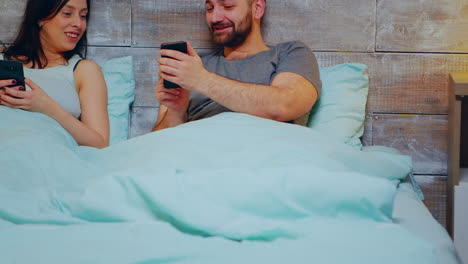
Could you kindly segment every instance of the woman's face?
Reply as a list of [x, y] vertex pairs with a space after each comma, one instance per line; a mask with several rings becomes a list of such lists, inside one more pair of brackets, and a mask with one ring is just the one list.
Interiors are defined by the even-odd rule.
[[56, 53], [63, 53], [74, 49], [86, 30], [87, 26], [87, 21], [88, 9], [86, 0], [69, 0], [67, 4], [51, 19], [40, 22], [42, 26], [40, 33], [40, 38], [44, 51], [48, 51]]

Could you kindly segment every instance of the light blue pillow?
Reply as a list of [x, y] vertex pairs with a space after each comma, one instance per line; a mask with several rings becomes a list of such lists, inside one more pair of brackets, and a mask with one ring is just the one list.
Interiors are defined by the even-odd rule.
[[313, 128], [356, 148], [362, 148], [362, 144], [359, 138], [363, 135], [364, 129], [365, 113], [369, 84], [369, 82], [366, 65], [357, 63], [347, 63], [333, 66], [320, 68], [320, 75], [322, 83], [322, 89], [320, 97], [312, 109], [308, 124], [308, 127]]
[[130, 106], [134, 100], [135, 96], [135, 83], [133, 67], [133, 60], [131, 56], [112, 59], [99, 63], [102, 69], [108, 90], [108, 110], [110, 125], [110, 145], [112, 145], [128, 139], [128, 135], [130, 115]]

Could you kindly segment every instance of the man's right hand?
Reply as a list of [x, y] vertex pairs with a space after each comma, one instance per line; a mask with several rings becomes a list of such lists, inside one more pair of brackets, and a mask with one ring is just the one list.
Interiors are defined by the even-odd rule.
[[189, 104], [190, 96], [190, 91], [186, 89], [181, 88], [177, 88], [167, 89], [163, 87], [163, 80], [161, 77], [157, 84], [155, 93], [156, 99], [160, 102], [160, 106], [158, 114], [158, 118], [153, 130], [154, 131], [162, 129], [176, 126], [182, 124], [186, 122], [186, 112]]
[[186, 112], [189, 104], [190, 96], [190, 91], [186, 89], [182, 88], [176, 88], [168, 89], [164, 88], [163, 84], [163, 80], [164, 79], [160, 78], [157, 84], [155, 93], [156, 99], [161, 104], [165, 106], [170, 110], [181, 114]]

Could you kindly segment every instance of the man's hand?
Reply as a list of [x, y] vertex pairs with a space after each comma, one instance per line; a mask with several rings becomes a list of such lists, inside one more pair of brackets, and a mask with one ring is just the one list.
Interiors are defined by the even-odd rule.
[[182, 88], [176, 88], [168, 89], [164, 88], [163, 84], [163, 80], [164, 79], [160, 78], [157, 84], [156, 89], [156, 95], [155, 93], [156, 100], [160, 102], [160, 104], [165, 105], [169, 109], [175, 112], [183, 114], [187, 109], [189, 103], [190, 95], [190, 91], [186, 89]]
[[162, 129], [176, 126], [185, 122], [186, 118], [186, 111], [188, 107], [190, 96], [190, 91], [186, 89], [182, 88], [177, 88], [167, 89], [163, 87], [163, 80], [164, 79], [160, 78], [157, 84], [156, 89], [156, 98], [161, 104], [159, 109], [158, 118], [153, 130], [154, 131]]
[[188, 41], [187, 44], [187, 48], [188, 54], [173, 50], [165, 49], [160, 50], [161, 56], [168, 56], [166, 57], [162, 57], [158, 59], [160, 72], [160, 77], [166, 80], [177, 84], [185, 89], [194, 90], [201, 84], [201, 81], [206, 80], [207, 76], [209, 73], [204, 67], [201, 59]]

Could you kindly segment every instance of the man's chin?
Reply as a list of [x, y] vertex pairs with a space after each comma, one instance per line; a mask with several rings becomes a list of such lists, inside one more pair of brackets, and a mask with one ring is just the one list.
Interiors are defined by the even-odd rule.
[[229, 38], [218, 36], [214, 36], [213, 39], [214, 44], [221, 46], [223, 46], [227, 43], [229, 42]]

